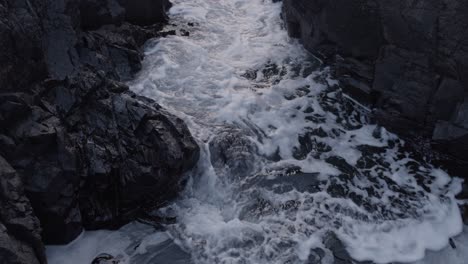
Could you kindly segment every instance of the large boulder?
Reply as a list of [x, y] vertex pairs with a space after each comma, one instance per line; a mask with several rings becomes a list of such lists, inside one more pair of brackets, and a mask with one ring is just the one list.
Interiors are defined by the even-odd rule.
[[92, 1], [88, 0], [0, 0], [0, 134], [0, 263], [45, 263], [43, 243], [61, 244], [71, 242], [85, 229], [116, 228], [139, 217], [140, 213], [162, 205], [177, 195], [185, 183], [184, 173], [197, 164], [199, 148], [183, 121], [164, 110], [152, 100], [135, 95], [121, 81], [130, 79], [140, 70], [143, 54], [140, 48], [147, 39], [158, 36], [166, 17], [167, 1], [160, 0], [137, 3], [133, 2], [133, 6], [143, 5], [152, 12], [152, 20], [147, 20], [144, 27], [139, 26], [137, 21], [131, 21], [131, 13], [122, 2], [115, 0]]
[[340, 0], [283, 0], [283, 16], [291, 36], [299, 38], [307, 49], [321, 58], [329, 65], [333, 65], [335, 77], [339, 79], [344, 90], [363, 103], [374, 109], [376, 120], [391, 130], [409, 138], [422, 137], [431, 141], [435, 149], [443, 153], [441, 160], [453, 174], [462, 176], [462, 172], [468, 168], [468, 122], [466, 109], [468, 98], [468, 35], [466, 31], [468, 24], [468, 1], [436, 0], [402, 1], [396, 0], [358, 0], [354, 1]]
[[[83, 71], [65, 81], [51, 81], [37, 92], [41, 95], [30, 96], [23, 94], [10, 95], [6, 103], [21, 102], [19, 98], [25, 98], [24, 107], [29, 110], [22, 118], [17, 118], [5, 134], [14, 145], [4, 151], [4, 155], [24, 178], [26, 191], [32, 201], [38, 218], [47, 220], [42, 222], [44, 240], [48, 243], [65, 243], [71, 241], [81, 232], [83, 227], [88, 229], [105, 228], [115, 228], [135, 218], [140, 210], [151, 205], [163, 203], [177, 194], [182, 185], [181, 175], [195, 164], [198, 158], [198, 147], [182, 120], [170, 114], [152, 101], [135, 95], [125, 85], [105, 78], [103, 73], [99, 74], [89, 71]], [[34, 101], [40, 101], [40, 106], [33, 105]]]

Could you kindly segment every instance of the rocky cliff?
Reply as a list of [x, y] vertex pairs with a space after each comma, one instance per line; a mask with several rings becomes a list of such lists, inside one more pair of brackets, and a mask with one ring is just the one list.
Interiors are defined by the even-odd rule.
[[283, 0], [283, 16], [290, 35], [301, 40], [304, 46], [327, 64], [332, 66], [334, 74], [340, 82], [345, 92], [371, 108], [377, 121], [389, 129], [412, 140], [429, 142], [430, 147], [439, 151], [443, 155], [437, 155], [435, 161], [445, 165], [454, 175], [466, 177], [468, 153], [468, 1], [444, 0], [421, 0], [411, 1], [389, 0]]
[[165, 12], [171, 6], [167, 0], [78, 0], [0, 0], [0, 222], [0, 263], [46, 263], [42, 241], [49, 243], [67, 243], [77, 237], [83, 229], [114, 228], [134, 219], [146, 208], [161, 205], [177, 194], [184, 182], [183, 174], [198, 161], [199, 149], [183, 121], [167, 112], [151, 100], [135, 95], [121, 82], [132, 78], [141, 67], [142, 52], [140, 48], [147, 39], [158, 36], [161, 26], [166, 20]]

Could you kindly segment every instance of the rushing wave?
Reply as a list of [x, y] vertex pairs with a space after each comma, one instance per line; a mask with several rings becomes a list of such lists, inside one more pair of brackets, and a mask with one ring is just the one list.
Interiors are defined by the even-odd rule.
[[[366, 114], [343, 96], [335, 81], [330, 78], [326, 68], [322, 68], [319, 61], [305, 51], [297, 41], [289, 39], [280, 18], [281, 4], [265, 0], [174, 0], [170, 14], [172, 24], [167, 28], [182, 32], [190, 32], [156, 40], [148, 44], [142, 72], [130, 85], [135, 92], [153, 99], [186, 121], [203, 151], [197, 168], [191, 172], [188, 187], [179, 200], [156, 213], [177, 217], [176, 223], [168, 225], [166, 233], [141, 232], [137, 232], [145, 242], [137, 247], [156, 245], [168, 237], [188, 253], [193, 263], [322, 263], [332, 263], [337, 257], [336, 249], [340, 244], [355, 260], [382, 263], [415, 261], [423, 258], [426, 250], [440, 250], [448, 244], [449, 238], [461, 232], [463, 227], [454, 195], [460, 190], [460, 182], [420, 158], [415, 159], [402, 140], [378, 126], [370, 124]], [[135, 236], [122, 238], [122, 231], [113, 239], [122, 242], [122, 246], [111, 246], [101, 249], [109, 252], [122, 251], [134, 242]], [[153, 263], [151, 259], [144, 259], [140, 257], [150, 249], [127, 254], [123, 259], [129, 263]]]

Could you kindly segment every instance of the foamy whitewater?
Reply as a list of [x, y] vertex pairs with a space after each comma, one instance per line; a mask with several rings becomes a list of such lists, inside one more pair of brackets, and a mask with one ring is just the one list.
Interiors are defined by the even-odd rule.
[[[401, 262], [438, 263], [436, 252], [422, 260], [427, 250], [447, 252], [444, 261], [449, 264], [461, 264], [465, 256], [449, 253], [448, 240], [462, 232], [463, 226], [454, 195], [460, 190], [460, 181], [404, 151], [404, 141], [380, 127], [368, 123], [366, 114], [344, 97], [334, 81], [328, 77], [327, 69], [320, 68], [320, 62], [305, 51], [297, 41], [289, 39], [280, 18], [281, 3], [273, 3], [269, 0], [173, 0], [174, 5], [170, 11], [171, 24], [167, 29], [188, 30], [191, 36], [171, 36], [148, 43], [142, 72], [130, 86], [137, 93], [151, 98], [185, 120], [203, 151], [197, 167], [187, 176], [191, 179], [181, 198], [157, 213], [177, 218], [176, 224], [166, 225], [167, 231], [160, 232], [135, 222], [116, 232], [88, 232], [66, 247], [48, 247], [49, 263], [89, 263], [98, 253], [109, 253], [119, 257], [122, 263], [236, 263], [255, 264], [312, 263], [331, 264], [339, 257], [335, 251], [341, 244], [354, 260], [381, 263]], [[468, 248], [465, 234], [455, 239], [461, 248]]]

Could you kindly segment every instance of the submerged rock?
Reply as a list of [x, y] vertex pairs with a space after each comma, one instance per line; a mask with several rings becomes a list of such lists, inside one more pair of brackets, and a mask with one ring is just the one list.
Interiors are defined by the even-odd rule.
[[148, 38], [157, 37], [161, 24], [153, 23], [164, 22], [168, 1], [153, 1], [149, 7], [145, 1], [132, 2], [132, 7], [145, 8], [153, 15], [145, 27], [132, 24], [132, 15], [123, 1], [112, 0], [94, 1], [8, 0], [0, 2], [0, 62], [2, 66], [0, 77], [0, 151], [1, 189], [0, 230], [0, 260], [8, 259], [8, 263], [46, 263], [42, 241], [55, 244], [68, 243], [79, 235], [83, 229], [116, 228], [134, 219], [143, 209], [161, 206], [176, 195], [185, 181], [183, 174], [198, 162], [199, 149], [183, 121], [167, 112], [153, 101], [136, 95], [119, 81], [131, 79], [141, 67], [142, 54], [140, 47]]
[[339, 80], [345, 92], [374, 109], [374, 115], [378, 122], [387, 128], [404, 136], [412, 138], [421, 136], [430, 140], [436, 150], [446, 154], [435, 158], [455, 175], [462, 176], [468, 167], [468, 121], [467, 117], [468, 65], [468, 35], [464, 30], [468, 25], [468, 2], [444, 0], [407, 2], [378, 0], [351, 1], [337, 0], [326, 1], [316, 0], [283, 0], [283, 16], [290, 35], [300, 39], [306, 48], [329, 64], [334, 65], [335, 77]]
[[113, 256], [109, 254], [103, 253], [101, 254], [100, 254], [90, 263], [93, 264], [117, 264], [121, 262]]
[[234, 128], [229, 128], [224, 131], [221, 131], [216, 137], [212, 139], [209, 145], [210, 148], [211, 162], [213, 166], [219, 175], [228, 175], [234, 180], [250, 175], [254, 171], [256, 160], [256, 145], [248, 137], [248, 136], [241, 131]]

